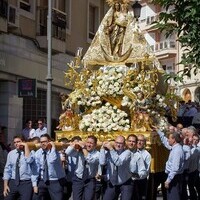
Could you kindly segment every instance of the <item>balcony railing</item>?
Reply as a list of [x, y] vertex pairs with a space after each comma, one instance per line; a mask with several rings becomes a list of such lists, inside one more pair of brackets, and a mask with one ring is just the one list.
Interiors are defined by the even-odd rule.
[[66, 13], [63, 12], [54, 8], [52, 10], [52, 23], [57, 26], [63, 29], [66, 29]]
[[158, 51], [167, 50], [173, 49], [174, 51], [176, 48], [176, 41], [174, 40], [165, 40], [160, 42], [159, 42], [153, 45], [151, 45], [151, 47], [154, 52]]
[[[54, 8], [52, 10], [52, 37], [58, 38], [59, 39], [65, 41], [66, 37], [66, 13], [65, 13]], [[39, 17], [40, 15], [40, 28], [39, 35], [42, 36], [47, 36], [47, 21], [48, 9], [46, 8], [42, 8], [38, 11], [40, 12]]]

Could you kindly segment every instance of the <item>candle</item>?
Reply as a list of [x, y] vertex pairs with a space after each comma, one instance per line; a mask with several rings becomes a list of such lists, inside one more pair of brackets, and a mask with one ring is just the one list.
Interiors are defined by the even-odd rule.
[[83, 48], [82, 47], [78, 47], [77, 50], [76, 56], [79, 57], [83, 56], [82, 55], [82, 52]]
[[71, 67], [74, 67], [74, 61], [71, 61], [70, 63]]

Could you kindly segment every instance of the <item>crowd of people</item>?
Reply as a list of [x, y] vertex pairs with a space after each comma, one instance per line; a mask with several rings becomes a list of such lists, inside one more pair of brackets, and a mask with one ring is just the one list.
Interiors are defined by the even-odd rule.
[[177, 114], [177, 123], [181, 123], [185, 127], [192, 125], [196, 128], [199, 129], [200, 129], [200, 105], [197, 103], [190, 101], [187, 102], [187, 103], [184, 101], [180, 101], [179, 104], [179, 108]]
[[35, 137], [39, 137], [43, 134], [46, 134], [47, 132], [47, 128], [45, 122], [43, 118], [39, 118], [37, 121], [37, 127], [35, 130], [33, 127], [33, 121], [31, 119], [27, 119], [25, 123], [25, 127], [22, 131], [22, 135], [25, 141], [27, 141]]
[[[145, 148], [146, 140], [143, 134], [136, 135], [132, 134], [125, 137], [120, 135], [116, 137], [114, 141], [106, 141], [101, 144], [98, 142], [96, 137], [92, 135], [88, 136], [87, 141], [82, 141], [81, 136], [76, 136], [69, 141], [63, 137], [60, 142], [63, 143], [63, 149], [58, 151], [53, 141], [47, 133], [28, 139], [33, 142], [40, 143], [40, 149], [33, 151], [21, 135], [13, 138], [14, 149], [9, 152], [7, 158], [3, 173], [4, 186], [3, 190], [4, 200], [13, 199], [30, 200], [45, 199], [60, 200], [64, 199], [83, 200], [81, 199], [90, 200], [101, 199], [105, 200], [130, 199], [136, 200], [145, 199], [149, 199], [147, 194], [148, 186], [148, 179], [150, 171], [151, 157], [150, 153]], [[199, 136], [196, 129], [192, 126], [183, 129], [182, 123], [175, 126], [169, 126], [168, 135], [167, 139], [166, 134], [154, 127], [154, 131], [159, 135], [163, 144], [169, 151], [169, 157], [166, 163], [165, 171], [166, 177], [164, 181], [164, 186], [167, 193], [165, 198], [169, 200], [188, 199], [194, 200], [199, 199], [200, 191], [200, 184], [199, 180], [200, 168], [200, 149]]]

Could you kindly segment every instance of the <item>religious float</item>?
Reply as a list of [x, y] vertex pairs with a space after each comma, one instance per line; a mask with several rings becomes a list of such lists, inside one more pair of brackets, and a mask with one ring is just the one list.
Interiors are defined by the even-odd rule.
[[65, 137], [69, 139], [76, 135], [82, 136], [83, 140], [89, 135], [95, 135], [100, 142], [114, 140], [117, 135], [122, 135], [126, 137], [130, 134], [142, 134], [146, 136], [147, 142], [147, 148], [150, 152], [152, 156], [151, 171], [153, 173], [163, 171], [166, 159], [168, 153], [161, 144], [158, 135], [153, 132], [153, 126], [157, 126], [164, 131], [169, 124], [165, 116], [167, 111], [171, 113], [174, 118], [176, 113], [175, 107], [176, 97], [164, 80], [163, 76], [164, 72], [157, 59], [151, 49], [144, 36], [139, 29], [138, 25], [133, 13], [130, 0], [107, 0], [111, 7], [103, 19], [93, 40], [84, 57], [82, 57], [82, 48], [78, 48], [78, 50], [74, 60], [67, 64], [69, 69], [65, 72], [66, 86], [73, 89], [69, 95], [61, 94], [62, 107], [63, 111], [59, 118], [59, 125], [55, 135], [57, 140]]

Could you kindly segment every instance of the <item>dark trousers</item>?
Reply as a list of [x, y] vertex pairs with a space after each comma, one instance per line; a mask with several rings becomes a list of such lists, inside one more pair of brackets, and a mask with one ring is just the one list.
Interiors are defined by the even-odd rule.
[[65, 200], [69, 200], [72, 194], [72, 182], [67, 181], [65, 188], [66, 186], [66, 192], [64, 192], [64, 198]]
[[152, 173], [149, 174], [148, 186], [147, 197], [148, 200], [156, 200], [157, 198], [157, 190], [159, 185], [161, 184], [161, 185], [163, 200], [166, 200], [167, 198], [167, 191], [165, 187], [164, 186], [164, 182], [166, 181], [167, 177], [167, 176], [163, 170], [162, 172]]
[[16, 187], [15, 180], [10, 180], [9, 183], [10, 192], [9, 192], [8, 196], [3, 199], [6, 200], [16, 200], [19, 196], [20, 198], [20, 200], [31, 200], [32, 198], [33, 188], [32, 190], [32, 185], [31, 181], [20, 181], [19, 185], [17, 186]]
[[182, 188], [182, 174], [177, 174], [179, 175], [175, 175], [171, 182], [170, 181], [169, 188], [167, 190], [167, 199], [170, 200], [181, 200]]
[[181, 200], [188, 200], [188, 194], [187, 190], [188, 182], [188, 178], [189, 176], [187, 171], [185, 171], [183, 172], [182, 187]]
[[88, 179], [84, 180], [79, 178], [76, 176], [74, 176], [72, 180], [72, 186], [73, 196], [73, 200], [94, 200], [95, 192], [96, 182], [95, 178]]
[[3, 179], [3, 175], [4, 174], [0, 173], [0, 200], [4, 199], [3, 198], [3, 187], [4, 183]]
[[148, 181], [146, 177], [145, 179], [135, 180], [134, 186], [135, 190], [135, 192], [137, 195], [137, 199], [139, 200], [143, 200], [147, 199], [147, 191]]
[[198, 200], [200, 200], [200, 173], [199, 175], [200, 172], [198, 171], [198, 175], [196, 180], [195, 183], [195, 187], [198, 194]]
[[195, 200], [199, 199], [198, 198], [197, 195], [199, 188], [196, 188], [196, 181], [198, 180], [199, 174], [198, 170], [195, 171], [190, 173], [189, 172], [188, 182], [188, 186], [190, 195], [190, 199]]
[[114, 187], [110, 181], [107, 182], [107, 184], [104, 196], [103, 195], [103, 200], [117, 200], [120, 194], [121, 194], [120, 199], [123, 200], [132, 200], [132, 195], [134, 191], [132, 190], [134, 189], [133, 185], [133, 181], [130, 179], [121, 185], [115, 185]]
[[48, 184], [45, 184], [43, 180], [40, 180], [38, 184], [38, 191], [39, 189], [38, 198], [40, 200], [50, 200], [48, 199], [55, 200], [63, 200], [63, 187], [58, 180], [49, 181]]

